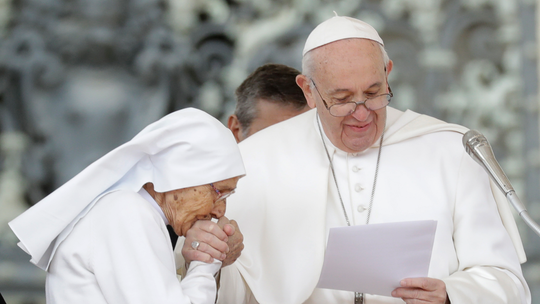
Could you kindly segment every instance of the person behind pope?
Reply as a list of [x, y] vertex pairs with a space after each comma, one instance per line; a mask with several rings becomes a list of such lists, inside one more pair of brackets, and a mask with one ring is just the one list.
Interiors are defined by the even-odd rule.
[[[214, 303], [216, 294], [215, 274], [220, 268], [222, 261], [215, 259], [210, 263], [192, 262], [182, 283], [177, 280], [173, 251], [166, 225], [171, 225], [177, 235], [184, 235], [197, 220], [223, 217], [226, 207], [226, 198], [234, 192], [237, 182], [245, 173], [240, 153], [232, 133], [219, 121], [200, 110], [189, 108], [172, 113], [146, 127], [130, 141], [113, 150], [89, 166], [72, 179], [11, 222], [10, 226], [20, 240], [19, 246], [32, 257], [30, 261], [46, 271], [46, 303], [130, 303]], [[216, 233], [224, 241], [228, 237], [222, 229]]]
[[[237, 193], [230, 202], [228, 217], [236, 220], [244, 236], [244, 251], [234, 264], [221, 269], [218, 303], [362, 303], [371, 304], [394, 303], [490, 303], [531, 303], [530, 291], [523, 276], [520, 263], [527, 261], [515, 223], [504, 195], [490, 181], [483, 169], [469, 157], [462, 145], [462, 135], [468, 130], [464, 127], [448, 123], [408, 110], [404, 112], [388, 106], [393, 95], [388, 81], [393, 65], [384, 48], [383, 41], [372, 26], [354, 18], [335, 16], [319, 24], [308, 37], [303, 51], [302, 72], [295, 81], [301, 87], [312, 110], [262, 130], [239, 144], [248, 176], [239, 183]], [[316, 288], [321, 273], [329, 228], [336, 227], [417, 220], [437, 220], [437, 226], [427, 278], [404, 278], [390, 296]], [[206, 237], [203, 230], [192, 236], [198, 240]]]
[[257, 132], [269, 126], [295, 116], [309, 110], [308, 106], [302, 91], [295, 83], [295, 77], [301, 73], [297, 70], [288, 66], [280, 64], [268, 63], [259, 67], [246, 78], [236, 90], [236, 106], [234, 114], [230, 115], [228, 121], [228, 128], [232, 131], [238, 143]]

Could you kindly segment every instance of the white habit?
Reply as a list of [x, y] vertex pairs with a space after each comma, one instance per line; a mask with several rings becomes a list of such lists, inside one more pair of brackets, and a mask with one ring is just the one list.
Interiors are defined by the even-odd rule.
[[48, 303], [213, 303], [215, 299], [215, 280], [212, 275], [219, 269], [220, 262], [207, 265], [196, 263], [189, 271], [181, 285], [177, 280], [173, 254], [166, 228], [166, 220], [156, 202], [141, 188], [147, 183], [152, 183], [156, 192], [162, 193], [217, 182], [245, 174], [239, 150], [233, 135], [220, 121], [200, 110], [188, 108], [174, 112], [147, 126], [130, 141], [118, 147], [93, 163], [69, 181], [8, 224], [19, 239], [19, 246], [31, 256], [31, 262], [48, 272], [46, 287]]

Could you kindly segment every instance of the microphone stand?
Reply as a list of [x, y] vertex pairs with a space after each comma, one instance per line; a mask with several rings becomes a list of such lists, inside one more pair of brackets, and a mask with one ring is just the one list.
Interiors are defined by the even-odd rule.
[[498, 163], [493, 153], [491, 146], [485, 137], [480, 132], [473, 130], [471, 130], [463, 135], [463, 144], [468, 154], [485, 169], [490, 176], [505, 195], [508, 201], [514, 208], [529, 227], [540, 237], [540, 227], [530, 216], [526, 208], [517, 195], [506, 175]]
[[507, 199], [512, 205], [516, 210], [521, 217], [530, 228], [539, 236], [540, 236], [540, 227], [531, 217], [525, 207], [522, 203], [517, 195], [514, 190], [511, 191], [505, 194]]

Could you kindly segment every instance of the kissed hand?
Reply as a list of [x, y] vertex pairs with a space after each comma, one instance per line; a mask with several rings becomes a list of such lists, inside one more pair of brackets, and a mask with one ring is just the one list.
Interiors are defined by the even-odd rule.
[[[208, 220], [198, 220], [186, 234], [185, 240], [181, 251], [187, 265], [194, 260], [210, 263], [213, 262], [213, 259], [224, 260], [228, 251], [229, 253], [229, 247], [227, 244], [228, 236], [218, 224]], [[193, 240], [199, 242], [198, 249], [193, 249], [192, 245]]]
[[243, 236], [235, 220], [230, 220], [224, 216], [218, 220], [218, 225], [226, 232], [228, 236], [228, 240], [227, 244], [229, 248], [229, 251], [226, 256], [222, 263], [222, 267], [227, 266], [235, 262], [237, 258], [241, 255], [241, 253], [244, 248], [243, 240]]
[[[208, 263], [212, 262], [214, 258], [222, 261], [222, 267], [232, 264], [240, 255], [244, 247], [243, 242], [243, 236], [238, 227], [236, 221], [227, 219], [224, 215], [219, 220], [217, 224], [209, 220], [201, 220], [196, 222], [191, 229], [187, 232], [184, 244], [182, 248], [182, 254], [187, 264], [194, 260], [202, 261]], [[193, 241], [198, 241], [199, 245], [197, 249], [193, 249], [191, 245]]]

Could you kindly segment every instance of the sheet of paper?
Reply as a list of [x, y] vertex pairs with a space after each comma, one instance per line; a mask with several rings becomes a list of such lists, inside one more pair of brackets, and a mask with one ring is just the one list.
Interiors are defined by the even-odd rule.
[[327, 246], [322, 273], [317, 287], [350, 291], [389, 296], [394, 289], [400, 286], [399, 282], [404, 278], [419, 277], [427, 277], [437, 223], [435, 220], [402, 222], [331, 228], [329, 234]]

